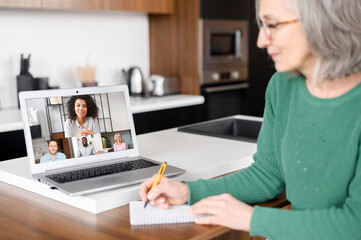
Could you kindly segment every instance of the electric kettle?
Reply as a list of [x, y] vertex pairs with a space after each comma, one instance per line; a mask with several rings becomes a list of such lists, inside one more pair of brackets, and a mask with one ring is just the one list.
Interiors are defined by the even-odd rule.
[[127, 82], [129, 89], [129, 94], [133, 96], [140, 96], [149, 97], [150, 95], [149, 91], [148, 86], [141, 70], [139, 67], [131, 67], [126, 74], [127, 76]]

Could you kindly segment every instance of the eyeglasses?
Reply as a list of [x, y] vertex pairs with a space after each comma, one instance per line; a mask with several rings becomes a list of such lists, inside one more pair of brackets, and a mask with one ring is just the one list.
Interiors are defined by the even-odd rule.
[[272, 30], [274, 30], [277, 26], [282, 25], [290, 24], [298, 22], [298, 20], [296, 19], [294, 20], [292, 20], [281, 22], [276, 23], [272, 24], [268, 24], [262, 21], [261, 22], [261, 26], [264, 30], [266, 34], [266, 36], [268, 40], [272, 40]]

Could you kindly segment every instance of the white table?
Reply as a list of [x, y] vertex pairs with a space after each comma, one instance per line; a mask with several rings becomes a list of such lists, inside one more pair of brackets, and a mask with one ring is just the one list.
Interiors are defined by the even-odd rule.
[[[253, 161], [252, 155], [256, 152], [256, 144], [252, 143], [205, 136], [179, 132], [175, 129], [170, 129], [136, 136], [138, 143], [141, 156], [147, 157], [162, 162], [166, 161], [170, 164], [185, 169], [186, 173], [176, 178], [178, 180], [195, 180], [199, 178], [207, 179], [248, 167]], [[27, 158], [21, 158], [3, 162], [0, 162], [0, 181], [8, 183], [73, 206], [94, 213], [98, 213], [127, 204], [132, 200], [138, 200], [139, 185], [131, 186], [78, 197], [71, 197], [57, 190], [52, 190], [47, 186], [31, 179], [27, 162]]]

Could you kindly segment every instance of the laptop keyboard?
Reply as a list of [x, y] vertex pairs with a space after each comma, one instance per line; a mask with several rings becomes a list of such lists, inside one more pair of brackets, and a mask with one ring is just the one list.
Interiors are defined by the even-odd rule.
[[141, 159], [124, 162], [113, 164], [103, 166], [84, 169], [67, 172], [48, 175], [46, 177], [58, 183], [64, 183], [76, 181], [91, 178], [112, 174], [117, 173], [130, 171], [138, 169], [148, 168], [150, 167], [160, 165], [149, 161]]

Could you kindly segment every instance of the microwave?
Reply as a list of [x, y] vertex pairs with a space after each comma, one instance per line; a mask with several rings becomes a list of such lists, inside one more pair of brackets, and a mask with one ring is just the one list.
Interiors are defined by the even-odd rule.
[[247, 80], [248, 76], [248, 52], [249, 44], [248, 21], [244, 20], [217, 20], [199, 19], [199, 66], [200, 84], [213, 84]]

